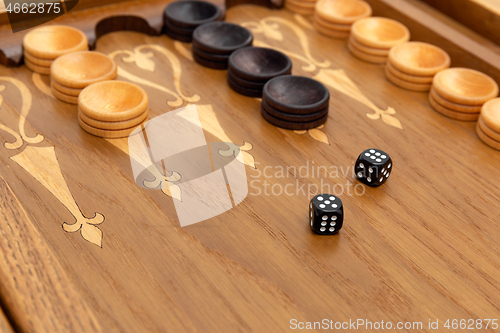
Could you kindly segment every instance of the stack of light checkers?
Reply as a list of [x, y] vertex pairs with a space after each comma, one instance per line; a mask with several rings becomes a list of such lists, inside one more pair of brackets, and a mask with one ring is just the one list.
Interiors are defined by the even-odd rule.
[[285, 0], [285, 5], [284, 3], [285, 8], [286, 8], [298, 14], [307, 15], [313, 15], [314, 11], [314, 7], [317, 0]]
[[429, 99], [431, 106], [438, 112], [446, 116], [457, 120], [468, 121], [474, 121], [478, 119], [483, 104], [492, 99], [498, 96], [499, 88], [497, 84], [491, 77], [475, 70], [464, 68], [450, 68], [438, 72], [434, 77]]
[[495, 98], [485, 103], [482, 108], [481, 114], [478, 121], [476, 128], [477, 133], [480, 139], [488, 145], [495, 149], [500, 150], [500, 98]]
[[263, 89], [263, 93], [261, 111], [262, 115], [269, 123], [282, 128], [293, 130], [303, 130], [315, 128], [326, 122], [328, 115], [330, 95], [328, 89], [321, 83], [313, 79], [300, 76], [287, 75], [274, 78], [267, 82]]
[[54, 60], [60, 56], [72, 52], [88, 50], [88, 40], [85, 34], [81, 31], [75, 28], [68, 26], [50, 25], [37, 28], [26, 34], [23, 40], [24, 54], [24, 61], [26, 66], [31, 70], [38, 73], [48, 75], [50, 74], [50, 68]]
[[353, 55], [362, 60], [373, 63], [386, 63], [391, 48], [396, 45], [406, 42], [410, 39], [410, 32], [403, 24], [391, 19], [379, 17], [372, 17], [359, 20], [354, 23], [351, 28], [351, 33], [348, 44], [348, 48]]
[[243, 95], [251, 97], [261, 97], [264, 85], [271, 79], [278, 76], [291, 74], [292, 63], [289, 57], [282, 53], [272, 49], [256, 47], [245, 47], [233, 52], [229, 58], [229, 66], [227, 76], [229, 86], [235, 91]]
[[371, 16], [372, 10], [369, 4], [363, 1], [357, 0], [320, 0], [316, 3], [313, 21], [313, 25], [320, 33], [331, 37], [345, 39], [349, 37], [351, 27], [353, 23], [360, 19]]
[[82, 91], [78, 100], [78, 114], [80, 126], [87, 132], [96, 136], [107, 138], [119, 138], [129, 136], [136, 127], [142, 125], [148, 118], [149, 111], [148, 106], [148, 97], [145, 91], [138, 86], [131, 83], [120, 81], [103, 81], [89, 86]]
[[51, 67], [51, 86], [53, 95], [60, 100], [73, 104], [78, 104], [78, 97], [84, 88], [94, 83], [115, 79], [117, 75], [117, 65], [111, 58], [101, 53], [89, 51], [81, 51], [67, 54], [57, 58], [53, 63]]
[[192, 47], [193, 57], [195, 61], [203, 66], [215, 69], [227, 69], [229, 57], [234, 51], [247, 46], [251, 46], [253, 42], [253, 35], [249, 30], [241, 26], [226, 22], [212, 22], [200, 26], [196, 28], [193, 34], [193, 43]]
[[450, 67], [450, 58], [448, 54], [440, 48], [430, 44], [419, 42], [406, 42], [395, 46], [390, 50], [387, 64], [385, 69], [387, 78], [396, 85], [409, 90], [418, 91], [429, 91], [431, 87], [434, 75], [440, 71]]
[[169, 4], [164, 11], [164, 32], [173, 39], [185, 42], [191, 42], [193, 33], [196, 28], [201, 25], [209, 22], [216, 21], [221, 19], [221, 10], [214, 4], [204, 1], [188, 0], [190, 1], [177, 1]]

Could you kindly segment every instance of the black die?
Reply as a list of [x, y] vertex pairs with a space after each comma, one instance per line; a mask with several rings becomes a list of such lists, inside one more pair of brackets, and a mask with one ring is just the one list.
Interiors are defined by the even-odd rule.
[[327, 235], [331, 235], [337, 233], [342, 227], [344, 218], [342, 201], [336, 196], [329, 194], [320, 194], [311, 199], [309, 210], [309, 216], [311, 229], [318, 234]]
[[358, 179], [365, 184], [369, 186], [379, 186], [385, 183], [389, 177], [392, 171], [393, 163], [389, 155], [382, 150], [373, 148], [365, 150], [358, 158], [355, 165], [355, 172]]

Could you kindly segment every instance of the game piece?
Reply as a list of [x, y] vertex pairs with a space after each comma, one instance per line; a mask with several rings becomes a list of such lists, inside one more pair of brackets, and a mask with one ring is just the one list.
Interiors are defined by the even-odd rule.
[[279, 119], [271, 115], [261, 106], [261, 113], [264, 119], [273, 125], [286, 129], [293, 130], [303, 130], [312, 129], [317, 127], [325, 123], [328, 118], [328, 113], [322, 117], [313, 121], [305, 122], [296, 122]]
[[307, 15], [313, 15], [314, 13], [314, 6], [305, 6], [299, 5], [294, 2], [288, 1], [290, 0], [285, 0], [284, 7], [298, 14]]
[[316, 13], [315, 13], [313, 18], [313, 22], [314, 20], [322, 26], [328, 29], [340, 32], [350, 32], [351, 24], [343, 24], [333, 23], [322, 18]]
[[431, 44], [420, 42], [405, 42], [392, 47], [389, 53], [389, 60], [394, 67], [405, 74], [420, 76], [433, 76], [438, 72], [449, 67], [451, 62], [449, 55], [445, 51], [438, 47]]
[[174, 32], [171, 30], [165, 30], [165, 34], [169, 37], [175, 40], [180, 41], [186, 43], [191, 43], [192, 41], [192, 34], [190, 35], [179, 34]]
[[350, 35], [349, 31], [337, 31], [323, 26], [322, 24], [315, 20], [314, 22], [313, 20], [313, 25], [317, 31], [324, 35], [335, 38], [342, 39], [347, 39]]
[[308, 114], [317, 112], [329, 106], [330, 95], [328, 89], [320, 82], [307, 77], [291, 75], [282, 75], [274, 78], [268, 81], [264, 87], [263, 92], [263, 97], [269, 105], [277, 110], [288, 113], [301, 114]]
[[193, 34], [193, 44], [198, 48], [206, 52], [212, 53], [229, 55], [236, 50], [251, 45], [253, 41], [252, 33], [247, 29], [238, 25], [226, 22], [210, 22], [196, 28]]
[[60, 100], [67, 103], [72, 104], [78, 104], [78, 97], [73, 96], [64, 94], [65, 93], [60, 92], [56, 89], [53, 86], [51, 90], [51, 91], [54, 96], [55, 97]]
[[495, 98], [485, 103], [482, 108], [481, 113], [481, 117], [485, 124], [495, 132], [500, 133], [500, 98]]
[[221, 10], [214, 4], [204, 1], [188, 0], [190, 1], [176, 1], [169, 4], [164, 11], [164, 20], [169, 22], [172, 25], [182, 28], [194, 29], [203, 24], [221, 19]]
[[117, 75], [117, 66], [115, 62], [106, 55], [98, 52], [88, 51], [81, 51], [63, 55], [55, 60], [51, 67], [51, 79], [63, 86], [76, 89], [82, 89], [94, 83], [102, 81], [114, 79]]
[[228, 68], [228, 62], [226, 61], [216, 61], [207, 59], [201, 56], [197, 53], [193, 51], [193, 58], [196, 62], [205, 67], [211, 68], [213, 69], [224, 70]]
[[367, 53], [364, 52], [358, 49], [350, 42], [348, 42], [348, 48], [351, 53], [358, 58], [364, 61], [365, 61], [378, 64], [383, 64], [387, 62], [387, 56], [378, 56]]
[[232, 73], [239, 78], [253, 82], [260, 82], [264, 83], [277, 76], [291, 74], [292, 63], [289, 57], [281, 52], [272, 49], [259, 47], [244, 47], [232, 53], [229, 59], [229, 68]]
[[72, 96], [78, 97], [81, 92], [84, 89], [69, 88], [61, 85], [56, 81], [52, 79], [51, 80], [51, 87], [60, 92], [67, 95]]
[[148, 108], [148, 97], [145, 91], [140, 87], [132, 83], [121, 81], [103, 81], [91, 85], [83, 89], [78, 99], [78, 104], [81, 112], [85, 114], [89, 117], [101, 121], [125, 121], [137, 117], [145, 112]]
[[352, 37], [361, 43], [367, 46], [377, 48], [390, 48], [400, 43], [407, 42], [410, 38], [410, 33], [406, 26], [392, 19], [380, 17], [370, 17], [368, 18], [364, 18], [357, 21], [352, 25], [351, 30]]
[[95, 136], [101, 137], [104, 138], [122, 138], [127, 137], [134, 131], [137, 126], [129, 128], [130, 129], [116, 130], [105, 130], [96, 128], [91, 126], [87, 124], [79, 117], [79, 123], [82, 129], [91, 134]]
[[374, 56], [384, 57], [387, 59], [389, 53], [389, 49], [383, 48], [377, 48], [369, 47], [360, 43], [351, 36], [349, 39], [348, 43], [353, 44], [351, 45], [360, 51]]
[[211, 61], [219, 62], [223, 62], [227, 63], [229, 58], [229, 55], [225, 55], [212, 53], [206, 52], [198, 48], [194, 45], [192, 45], [192, 52], [195, 53], [201, 57]]
[[386, 67], [385, 70], [386, 77], [387, 77], [389, 81], [402, 88], [409, 90], [421, 92], [429, 91], [431, 88], [432, 84], [428, 83], [430, 84], [415, 83], [401, 79], [397, 77], [390, 71], [388, 67]]
[[419, 76], [407, 74], [402, 72], [394, 67], [390, 61], [389, 60], [386, 64], [387, 69], [396, 77], [400, 79], [411, 83], [424, 84], [432, 84], [433, 76]]
[[481, 129], [487, 136], [496, 141], [500, 142], [500, 133], [494, 130], [487, 125], [486, 124], [482, 118], [481, 115], [478, 120], [478, 123]]
[[50, 75], [50, 67], [45, 67], [36, 65], [32, 63], [27, 59], [24, 59], [24, 62], [27, 68], [34, 72], [41, 74], [48, 75]]
[[245, 96], [252, 97], [262, 97], [262, 89], [254, 89], [245, 87], [240, 85], [236, 83], [228, 76], [227, 81], [229, 86], [236, 92]]
[[146, 121], [148, 117], [149, 113], [149, 108], [146, 111], [137, 117], [129, 120], [124, 121], [112, 122], [99, 121], [91, 118], [87, 116], [79, 110], [78, 115], [82, 120], [82, 121], [90, 126], [98, 129], [109, 130], [121, 130], [126, 129], [137, 126]]
[[469, 105], [464, 105], [456, 103], [451, 102], [447, 100], [441, 96], [436, 92], [434, 88], [431, 88], [430, 93], [432, 96], [435, 102], [449, 109], [457, 112], [470, 113], [480, 113], [482, 108], [482, 106], [478, 105], [479, 106]]
[[479, 117], [480, 113], [479, 112], [475, 113], [468, 113], [455, 111], [445, 107], [441, 105], [435, 100], [431, 94], [429, 94], [429, 101], [432, 108], [443, 115], [456, 120], [467, 121], [476, 121]]
[[275, 109], [268, 105], [266, 101], [263, 98], [262, 103], [262, 108], [270, 115], [276, 118], [287, 121], [294, 122], [308, 122], [316, 120], [325, 116], [329, 112], [328, 108], [309, 114], [299, 114], [287, 113], [279, 111]]
[[42, 59], [53, 60], [64, 54], [79, 51], [88, 50], [88, 41], [86, 35], [81, 31], [75, 28], [69, 26], [55, 25], [46, 25], [32, 30], [24, 36], [23, 42], [24, 50], [32, 56]]
[[54, 60], [47, 60], [38, 58], [31, 55], [27, 52], [26, 51], [22, 54], [24, 55], [24, 59], [35, 65], [43, 67], [50, 67], [52, 64]]
[[489, 100], [497, 97], [499, 90], [497, 83], [489, 76], [476, 70], [465, 68], [451, 68], [440, 71], [436, 74], [433, 80], [433, 87], [438, 94], [451, 102], [460, 104], [477, 106], [483, 104]]
[[230, 68], [229, 68], [227, 73], [228, 79], [242, 87], [248, 88], [251, 89], [258, 90], [262, 91], [265, 84], [265, 82], [255, 82], [243, 79], [233, 74]]
[[393, 163], [389, 155], [380, 149], [371, 148], [364, 151], [360, 154], [355, 164], [355, 172], [358, 179], [366, 185], [374, 187], [379, 186], [385, 183], [389, 177], [392, 171]]
[[329, 194], [320, 194], [311, 199], [309, 207], [309, 220], [311, 229], [316, 233], [323, 235], [332, 235], [338, 232], [343, 227], [344, 214], [342, 201], [336, 196]]
[[487, 135], [486, 134], [482, 129], [480, 125], [480, 122], [478, 122], [476, 126], [476, 132], [479, 138], [486, 144], [491, 147], [495, 149], [500, 150], [500, 142], [495, 140]]
[[354, 0], [350, 1], [340, 0], [319, 0], [316, 4], [315, 9], [315, 13], [325, 21], [337, 24], [352, 24], [357, 20], [371, 16], [372, 10], [369, 4], [363, 1]]

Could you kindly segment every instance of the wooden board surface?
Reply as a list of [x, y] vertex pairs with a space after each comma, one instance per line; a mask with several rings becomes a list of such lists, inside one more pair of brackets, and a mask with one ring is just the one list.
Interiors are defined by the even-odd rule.
[[[137, 83], [149, 93], [151, 116], [157, 116], [192, 102], [198, 106], [207, 141], [230, 141], [243, 147], [250, 194], [239, 206], [210, 220], [180, 228], [173, 201], [165, 192], [142, 189], [135, 186], [125, 140], [107, 140], [91, 136], [79, 128], [76, 107], [60, 102], [50, 96], [47, 77], [34, 75], [23, 66], [19, 68], [0, 67], [1, 127], [0, 172], [8, 187], [67, 276], [73, 288], [105, 331], [231, 332], [235, 331], [276, 332], [289, 331], [290, 321], [353, 320], [423, 322], [423, 331], [428, 331], [428, 320], [465, 319], [495, 319], [500, 305], [499, 275], [500, 191], [495, 181], [500, 167], [500, 153], [484, 145], [475, 135], [475, 124], [456, 121], [441, 116], [429, 107], [427, 93], [408, 92], [386, 81], [383, 66], [365, 63], [350, 55], [345, 42], [320, 36], [305, 19], [286, 10], [277, 11], [251, 6], [230, 8], [226, 19], [252, 29], [257, 45], [270, 46], [287, 52], [293, 59], [293, 73], [315, 78], [327, 84], [331, 94], [330, 113], [326, 126], [306, 132], [283, 131], [267, 123], [259, 114], [260, 100], [235, 94], [226, 84], [226, 72], [204, 68], [190, 60], [190, 45], [172, 41], [165, 36], [153, 37], [133, 32], [116, 32], [100, 38], [96, 50], [113, 56], [120, 66], [119, 79]], [[321, 237], [310, 233], [307, 216], [309, 200], [323, 184], [345, 190], [340, 196], [344, 203], [346, 219], [343, 230], [335, 237]], [[351, 171], [359, 152], [374, 146], [389, 152], [395, 164], [390, 180], [381, 188], [367, 188], [361, 196], [352, 191], [357, 183]], [[303, 170], [300, 176], [285, 168], [292, 167]], [[286, 186], [291, 195], [275, 194]], [[19, 317], [20, 324], [30, 319]], [[35, 288], [27, 290], [36, 296]]]

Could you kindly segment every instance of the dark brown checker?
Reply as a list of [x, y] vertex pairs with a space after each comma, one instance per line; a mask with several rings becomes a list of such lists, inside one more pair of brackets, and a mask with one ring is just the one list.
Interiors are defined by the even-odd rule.
[[253, 35], [248, 29], [232, 23], [226, 22], [211, 22], [196, 28], [193, 34], [193, 44], [197, 47], [207, 52], [228, 55], [240, 48], [252, 45], [253, 41]]
[[203, 24], [220, 19], [221, 11], [217, 6], [211, 3], [204, 1], [187, 0], [189, 1], [178, 1], [170, 3], [165, 9], [164, 14], [164, 19], [179, 27], [193, 29]]
[[327, 114], [320, 118], [313, 121], [307, 122], [295, 122], [279, 119], [271, 115], [262, 107], [261, 109], [261, 113], [265, 120], [274, 125], [285, 129], [294, 130], [303, 130], [312, 129], [317, 127], [325, 123], [328, 118], [328, 114]]
[[313, 79], [307, 77], [291, 75], [284, 75], [272, 79], [265, 84], [263, 91], [263, 97], [269, 105], [278, 110], [284, 112], [300, 114], [306, 114], [319, 111], [328, 106], [330, 98], [330, 94], [327, 88], [321, 83]]
[[217, 62], [226, 62], [227, 64], [229, 56], [227, 55], [216, 54], [204, 51], [200, 49], [193, 44], [192, 47], [192, 51], [201, 57], [202, 57], [209, 60]]
[[281, 52], [272, 49], [259, 47], [244, 47], [232, 53], [229, 59], [229, 68], [240, 78], [256, 82], [265, 82], [277, 76], [291, 74], [292, 64], [290, 58]]
[[329, 111], [328, 107], [320, 111], [309, 114], [299, 114], [287, 113], [279, 111], [268, 105], [266, 101], [262, 99], [262, 108], [270, 115], [276, 118], [287, 121], [294, 122], [309, 122], [314, 121], [327, 115]]
[[214, 69], [224, 70], [228, 68], [228, 66], [227, 61], [215, 61], [207, 59], [199, 55], [195, 52], [193, 52], [193, 57], [196, 62], [205, 67], [206, 67]]
[[236, 83], [228, 76], [227, 81], [228, 85], [236, 92], [242, 95], [250, 97], [262, 97], [262, 90], [257, 89], [253, 89], [242, 86]]
[[235, 83], [243, 87], [262, 91], [263, 87], [264, 87], [265, 83], [259, 82], [255, 82], [243, 79], [237, 76], [232, 72], [231, 68], [228, 68], [228, 78], [232, 80]]

